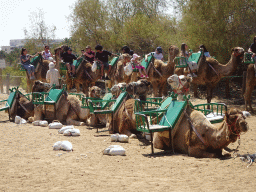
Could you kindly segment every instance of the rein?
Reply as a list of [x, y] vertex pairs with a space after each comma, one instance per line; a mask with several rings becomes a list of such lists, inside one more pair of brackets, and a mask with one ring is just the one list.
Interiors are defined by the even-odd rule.
[[178, 93], [178, 91], [174, 89], [173, 91], [175, 94], [179, 94], [182, 93], [187, 94], [189, 92], [189, 88], [186, 88], [182, 83], [179, 77], [178, 76], [179, 81], [179, 85], [177, 89], [181, 86], [180, 85], [182, 86], [183, 90], [182, 91]]

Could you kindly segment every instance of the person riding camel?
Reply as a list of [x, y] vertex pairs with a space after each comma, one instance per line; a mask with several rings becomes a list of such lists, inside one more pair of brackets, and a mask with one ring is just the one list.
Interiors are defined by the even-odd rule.
[[68, 70], [68, 72], [71, 78], [72, 77], [76, 77], [75, 70], [75, 66], [73, 64], [73, 60], [77, 60], [77, 57], [73, 54], [72, 53], [72, 49], [70, 48], [68, 48], [67, 52], [63, 53], [62, 56], [64, 63], [65, 63]]
[[162, 60], [163, 62], [163, 53], [162, 55], [163, 51], [161, 47], [157, 47], [155, 51], [156, 52], [152, 52], [146, 55], [145, 61], [147, 62], [147, 57], [151, 55], [153, 55], [154, 58], [158, 60]]
[[187, 44], [183, 43], [182, 42], [181, 49], [181, 57], [185, 57], [186, 58], [189, 70], [192, 77], [197, 77], [196, 72], [197, 74], [197, 63], [188, 61], [188, 58], [191, 56], [192, 52], [188, 52], [188, 50], [187, 52], [188, 48]]
[[78, 58], [78, 59], [82, 57], [83, 56], [84, 56], [86, 60], [92, 64], [94, 61], [95, 56], [95, 52], [91, 50], [91, 46], [89, 45], [86, 46], [86, 51], [82, 50], [81, 49], [82, 55], [82, 56]]
[[21, 54], [20, 58], [21, 62], [22, 65], [28, 73], [30, 79], [33, 80], [35, 79], [35, 71], [34, 64], [33, 66], [30, 62], [30, 58], [32, 58], [38, 55], [40, 53], [36, 53], [36, 54], [32, 56], [32, 55], [27, 54], [27, 50], [26, 48], [22, 48], [21, 53]]
[[[108, 60], [108, 56], [117, 56], [117, 55], [105, 50], [103, 50], [103, 47], [101, 45], [97, 45], [95, 48], [96, 52], [95, 59], [99, 64], [100, 62], [101, 68], [101, 79], [109, 80], [109, 74], [111, 70], [111, 65], [109, 65]], [[108, 68], [107, 76], [105, 79], [104, 72], [104, 67], [107, 68]]]
[[[136, 69], [138, 69], [141, 76], [139, 77], [144, 78], [144, 77], [148, 78], [148, 77], [145, 67], [142, 66], [139, 60], [140, 60], [141, 57], [132, 50], [131, 50], [129, 54], [132, 56], [131, 62], [134, 64]], [[143, 75], [141, 70], [143, 70], [145, 74], [145, 76]]]
[[47, 46], [46, 44], [44, 51], [42, 52], [42, 56], [44, 60], [51, 60], [52, 61], [53, 60], [53, 56], [50, 51], [49, 48], [48, 44]]
[[56, 87], [56, 88], [60, 88], [59, 81], [60, 75], [58, 70], [56, 69], [55, 68], [55, 64], [52, 62], [50, 62], [49, 65], [49, 70], [47, 72], [46, 77], [46, 81], [50, 83], [51, 87], [54, 83]]
[[[252, 58], [255, 64], [255, 72], [256, 70], [256, 36], [255, 36], [253, 41], [254, 41], [251, 45], [248, 50], [249, 53], [252, 53]], [[256, 72], [255, 75], [256, 77]]]

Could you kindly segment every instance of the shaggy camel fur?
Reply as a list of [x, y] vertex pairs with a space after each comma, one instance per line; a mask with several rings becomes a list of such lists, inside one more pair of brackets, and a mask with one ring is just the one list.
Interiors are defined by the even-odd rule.
[[155, 97], [160, 97], [164, 95], [165, 97], [167, 94], [167, 89], [166, 85], [167, 79], [170, 75], [174, 74], [174, 66], [175, 68], [174, 58], [179, 54], [179, 50], [176, 46], [172, 45], [171, 45], [168, 52], [168, 60], [167, 64], [160, 60], [156, 60], [154, 61], [154, 65], [149, 68], [149, 73], [148, 71], [149, 79], [148, 79], [152, 84], [154, 96]]
[[[227, 112], [223, 122], [220, 126], [211, 124], [207, 118], [201, 112], [191, 109], [188, 105], [187, 113], [190, 119], [192, 124], [197, 132], [197, 134], [193, 130], [186, 116], [183, 117], [173, 138], [173, 148], [175, 152], [186, 154], [190, 156], [201, 158], [213, 158], [222, 157], [222, 150], [226, 147], [231, 143], [235, 142], [239, 136], [242, 132], [246, 132], [249, 128], [241, 111], [237, 109], [232, 109]], [[154, 134], [153, 143], [155, 148], [162, 149], [168, 149], [170, 145], [169, 135], [167, 130], [167, 132], [158, 132]], [[196, 134], [200, 135], [201, 139]]]
[[116, 99], [121, 93], [122, 91], [122, 89], [126, 89], [127, 88], [127, 84], [125, 83], [119, 83], [115, 85], [111, 88], [111, 92], [113, 96], [114, 95]]
[[183, 96], [188, 94], [190, 86], [191, 80], [192, 82], [192, 78], [191, 76], [187, 76], [181, 75], [179, 76], [175, 74], [171, 76], [167, 79], [168, 84], [173, 88], [174, 93], [178, 94], [178, 100], [183, 100]]
[[246, 76], [246, 86], [244, 95], [245, 105], [245, 110], [248, 111], [248, 107], [249, 105], [249, 109], [253, 114], [254, 112], [254, 111], [252, 107], [252, 102], [251, 100], [252, 92], [256, 84], [255, 69], [255, 65], [253, 64], [249, 64], [251, 65], [248, 65]]
[[131, 61], [131, 56], [128, 54], [122, 54], [119, 58], [119, 59], [116, 65], [111, 71], [111, 76], [110, 78], [112, 83], [109, 88], [114, 84], [114, 85], [122, 82], [129, 83], [131, 80], [131, 75], [129, 76], [126, 75], [124, 71], [124, 67]]
[[14, 120], [16, 115], [22, 117], [20, 118], [28, 119], [29, 117], [34, 115], [34, 104], [30, 101], [24, 96], [19, 93], [18, 93], [14, 101], [12, 106], [9, 110], [10, 118], [12, 122]]
[[[90, 114], [90, 113], [89, 109], [81, 108], [81, 102], [76, 96], [70, 95], [68, 97], [66, 92], [64, 92], [61, 96], [59, 100], [56, 105], [56, 119], [60, 122], [78, 126], [80, 125], [84, 125], [84, 122], [89, 118]], [[43, 105], [37, 105], [39, 106], [35, 106], [34, 113], [34, 120], [41, 120], [45, 118], [50, 120], [49, 121], [55, 120], [54, 119], [54, 110], [52, 105], [47, 105], [46, 108], [46, 115], [44, 110]], [[33, 87], [33, 91], [37, 92], [40, 90], [44, 90], [46, 93], [49, 89], [48, 83], [42, 83], [44, 82], [37, 81]]]
[[[207, 103], [210, 103], [212, 98], [213, 92], [213, 90], [221, 79], [222, 77], [231, 75], [234, 73], [238, 66], [242, 62], [244, 54], [244, 49], [240, 47], [236, 47], [232, 49], [232, 51], [231, 58], [227, 64], [221, 64], [216, 60], [212, 58], [208, 57], [207, 58], [203, 55], [199, 61], [198, 65], [200, 66], [197, 73], [197, 77], [193, 77], [193, 79], [192, 84], [201, 85], [206, 85], [207, 89]], [[181, 68], [175, 70], [175, 74], [180, 75], [188, 73], [185, 68], [185, 70]], [[193, 86], [194, 88], [194, 93], [196, 93], [197, 86]]]
[[[49, 69], [49, 65], [50, 61], [46, 60], [40, 60], [35, 70], [35, 79], [38, 80], [45, 82], [46, 82], [46, 74]], [[30, 93], [32, 89], [32, 86], [35, 80], [30, 80], [29, 76], [27, 71], [26, 70], [27, 86], [27, 93]]]
[[[135, 118], [134, 110], [135, 104], [135, 100], [133, 99], [128, 99], [129, 97], [127, 99], [122, 105], [114, 117], [114, 132], [120, 133], [121, 134], [125, 134], [129, 136], [133, 133], [137, 133], [135, 123], [136, 119]], [[139, 81], [128, 84], [127, 89], [128, 94], [134, 96], [139, 96], [139, 97], [143, 96], [142, 99], [146, 99], [146, 96], [149, 89], [150, 83], [146, 80], [139, 80]], [[113, 124], [112, 119], [110, 115], [108, 115], [108, 116], [109, 127], [110, 133], [113, 133]]]

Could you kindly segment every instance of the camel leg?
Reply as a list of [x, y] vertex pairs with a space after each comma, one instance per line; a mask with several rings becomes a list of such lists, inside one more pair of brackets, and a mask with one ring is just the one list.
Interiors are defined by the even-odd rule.
[[75, 120], [71, 119], [67, 119], [66, 121], [68, 125], [82, 126], [86, 124], [83, 122], [82, 122]]
[[158, 85], [156, 81], [153, 81], [152, 84], [154, 97], [158, 97]]
[[91, 114], [90, 122], [90, 126], [97, 126], [99, 122], [97, 116], [93, 114], [92, 116]]
[[153, 140], [153, 144], [154, 148], [159, 149], [165, 150], [170, 148], [168, 147], [170, 142], [169, 138], [167, 138], [159, 136], [157, 132], [155, 134], [154, 132]]
[[188, 148], [188, 152], [189, 156], [200, 158], [215, 158], [220, 157], [220, 155], [216, 153], [211, 153], [201, 149], [197, 146], [189, 146]]
[[199, 98], [198, 93], [197, 87], [198, 88], [197, 84], [193, 84], [192, 86], [193, 88], [194, 96], [195, 98]]
[[[211, 103], [212, 96], [213, 88], [209, 86], [207, 86], [207, 103]], [[210, 107], [208, 104], [207, 108], [210, 109]]]
[[248, 111], [248, 105], [250, 110], [252, 112], [254, 112], [251, 104], [251, 99], [253, 88], [253, 86], [249, 85], [251, 86], [246, 86], [245, 95], [244, 93], [245, 106], [245, 110]]

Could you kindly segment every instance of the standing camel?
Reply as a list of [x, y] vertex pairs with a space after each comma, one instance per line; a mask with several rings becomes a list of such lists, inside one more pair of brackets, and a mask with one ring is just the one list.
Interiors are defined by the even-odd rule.
[[[240, 47], [236, 47], [232, 49], [231, 57], [228, 63], [226, 64], [221, 64], [215, 59], [209, 57], [205, 57], [204, 54], [199, 61], [198, 66], [200, 66], [197, 73], [197, 77], [193, 77], [192, 84], [201, 85], [206, 85], [207, 89], [207, 103], [210, 103], [212, 98], [213, 93], [213, 89], [214, 89], [221, 79], [223, 77], [232, 75], [236, 70], [238, 66], [242, 62], [244, 54], [244, 49]], [[180, 75], [184, 74], [186, 69], [180, 68], [176, 70], [175, 71], [176, 74]], [[196, 88], [196, 86], [193, 87]]]
[[160, 60], [156, 60], [154, 61], [154, 65], [151, 65], [151, 66], [148, 73], [149, 77], [149, 79], [148, 79], [152, 84], [153, 89], [154, 97], [165, 96], [167, 95], [167, 86], [166, 88], [167, 79], [170, 75], [174, 74], [174, 66], [175, 68], [174, 58], [179, 54], [179, 50], [176, 46], [172, 45], [171, 45], [168, 52], [168, 62], [166, 63]]
[[30, 93], [32, 89], [32, 85], [34, 84], [34, 81], [36, 80], [40, 80], [41, 81], [46, 82], [46, 74], [49, 69], [49, 65], [50, 61], [48, 60], [43, 60], [41, 56], [38, 57], [41, 57], [38, 62], [37, 66], [35, 70], [35, 80], [34, 80], [32, 80], [30, 79], [27, 71], [26, 70], [27, 86], [27, 92]]
[[250, 110], [253, 114], [254, 112], [254, 111], [251, 105], [251, 100], [252, 92], [256, 84], [255, 69], [255, 64], [251, 64], [249, 65], [248, 66], [246, 76], [246, 86], [244, 96], [245, 104], [245, 108], [246, 112], [248, 109], [248, 105]]

